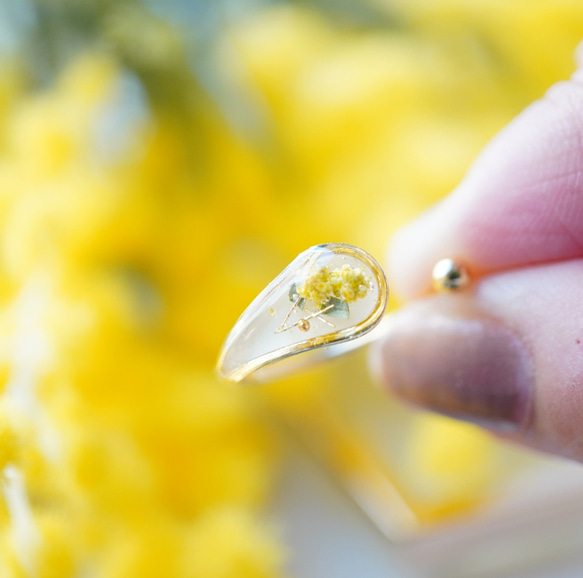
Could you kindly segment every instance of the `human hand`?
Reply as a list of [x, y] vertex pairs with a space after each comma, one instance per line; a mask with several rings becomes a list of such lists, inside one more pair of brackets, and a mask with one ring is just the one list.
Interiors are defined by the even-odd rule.
[[[389, 269], [392, 289], [407, 300], [416, 300], [392, 315], [391, 329], [373, 352], [373, 362], [386, 386], [408, 401], [452, 416], [474, 421], [510, 439], [583, 462], [583, 70], [577, 71], [570, 81], [554, 85], [543, 98], [524, 111], [487, 146], [457, 189], [449, 197], [395, 235], [391, 248]], [[442, 257], [453, 257], [468, 265], [473, 279], [472, 287], [461, 293], [429, 296], [432, 266]]]

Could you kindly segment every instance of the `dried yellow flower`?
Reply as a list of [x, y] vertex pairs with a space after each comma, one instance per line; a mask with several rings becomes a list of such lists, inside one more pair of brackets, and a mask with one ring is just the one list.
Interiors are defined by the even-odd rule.
[[300, 297], [312, 300], [319, 308], [331, 298], [335, 298], [347, 303], [350, 303], [366, 296], [368, 292], [372, 287], [372, 282], [370, 278], [366, 276], [362, 269], [345, 264], [342, 267], [331, 270], [325, 266], [315, 273], [309, 276], [302, 284], [297, 287], [297, 291]]

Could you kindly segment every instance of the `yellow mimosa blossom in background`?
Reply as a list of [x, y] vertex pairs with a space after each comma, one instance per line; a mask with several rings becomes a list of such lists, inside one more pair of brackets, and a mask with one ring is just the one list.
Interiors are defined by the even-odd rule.
[[[195, 288], [203, 275], [214, 285], [213, 254], [224, 241], [222, 234], [213, 244], [212, 208], [180, 152], [185, 150], [184, 131], [146, 117], [135, 126], [126, 149], [110, 160], [99, 148], [99, 129], [120, 91], [121, 69], [107, 57], [88, 55], [73, 63], [53, 90], [21, 97], [4, 130], [5, 153], [0, 169], [4, 210], [0, 245], [5, 299], [2, 315], [1, 359], [6, 373], [4, 396], [7, 418], [0, 426], [6, 512], [2, 516], [3, 549], [0, 553], [1, 576], [76, 577], [82, 567], [90, 567], [95, 576], [258, 576], [275, 576], [282, 560], [281, 547], [258, 524], [256, 511], [266, 495], [271, 469], [272, 444], [249, 397], [217, 386], [203, 346], [205, 317], [210, 329], [212, 317]], [[250, 538], [233, 544], [232, 553], [221, 547], [221, 565], [195, 566], [192, 554], [201, 540], [229, 544], [205, 521], [219, 511], [225, 512], [226, 531]], [[176, 309], [182, 311], [182, 322], [198, 333], [194, 340], [180, 332], [172, 318]], [[178, 155], [149, 161], [161, 140]], [[180, 305], [187, 299], [199, 304], [193, 316]]]
[[[309, 432], [338, 423], [333, 407], [351, 407], [340, 430], [357, 414], [355, 400], [368, 395], [347, 375], [343, 384], [327, 370], [276, 386], [269, 396], [219, 385], [212, 370], [220, 344], [242, 310], [298, 253], [320, 242], [348, 242], [380, 256], [391, 231], [453, 188], [483, 144], [529, 102], [573, 69], [572, 53], [583, 32], [583, 5], [577, 2], [545, 0], [512, 3], [420, 0], [377, 2], [379, 26], [349, 27], [304, 4], [269, 5], [216, 29], [213, 41], [200, 50], [206, 66], [192, 64], [184, 30], [154, 17], [139, 4], [105, 7], [91, 21], [96, 39], [87, 50], [74, 50], [50, 81], [32, 80], [18, 57], [0, 73], [0, 330], [0, 466], [3, 476], [0, 510], [0, 577], [74, 578], [85, 572], [97, 578], [269, 578], [285, 575], [286, 548], [264, 513], [273, 482], [279, 443], [265, 414], [275, 408]], [[421, 521], [434, 521], [469, 510], [485, 496], [500, 470], [496, 443], [477, 430], [416, 416], [410, 423], [399, 468], [400, 483]], [[320, 304], [332, 296], [351, 302], [366, 296], [371, 281], [358, 269], [321, 270], [297, 291]], [[40, 2], [68, 27], [74, 27], [76, 10], [94, 9], [67, 0]], [[45, 67], [60, 51], [47, 52]]]

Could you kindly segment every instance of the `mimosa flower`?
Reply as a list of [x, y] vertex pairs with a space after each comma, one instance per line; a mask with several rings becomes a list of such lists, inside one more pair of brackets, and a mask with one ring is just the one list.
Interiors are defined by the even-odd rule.
[[300, 285], [296, 289], [300, 297], [313, 301], [317, 307], [321, 307], [332, 297], [348, 303], [352, 303], [366, 296], [368, 291], [372, 289], [372, 280], [360, 269], [346, 264], [341, 267], [331, 270], [327, 267], [322, 268], [310, 276]]

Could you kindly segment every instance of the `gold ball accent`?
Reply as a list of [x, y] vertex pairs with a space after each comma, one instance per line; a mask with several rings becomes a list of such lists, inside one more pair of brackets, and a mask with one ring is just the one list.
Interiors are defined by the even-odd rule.
[[297, 324], [298, 329], [299, 329], [303, 332], [307, 332], [310, 328], [310, 323], [305, 319], [300, 319]]
[[469, 283], [470, 279], [466, 268], [458, 262], [450, 258], [444, 258], [437, 262], [433, 269], [432, 276], [434, 289], [439, 292], [450, 292], [457, 291], [466, 287]]

